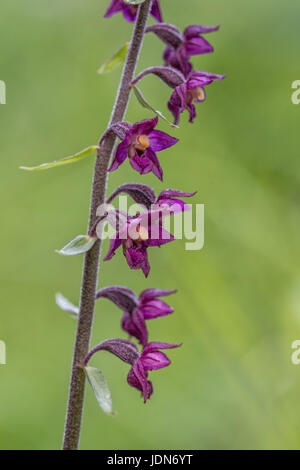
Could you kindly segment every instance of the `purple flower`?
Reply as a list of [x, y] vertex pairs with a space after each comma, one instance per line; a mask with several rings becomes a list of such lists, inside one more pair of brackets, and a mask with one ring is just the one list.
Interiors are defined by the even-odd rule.
[[141, 345], [145, 345], [148, 341], [148, 332], [145, 321], [168, 315], [175, 311], [168, 304], [157, 298], [159, 296], [164, 296], [172, 294], [177, 291], [166, 291], [155, 289], [147, 289], [142, 292], [139, 298], [136, 308], [132, 312], [125, 311], [122, 318], [121, 323], [123, 330], [127, 332], [131, 336], [137, 338]]
[[179, 197], [193, 197], [197, 192], [184, 192], [172, 189], [168, 189], [161, 192], [157, 198], [153, 189], [147, 185], [139, 183], [127, 183], [118, 187], [110, 196], [107, 200], [107, 204], [110, 204], [119, 194], [124, 193], [132, 197], [135, 202], [144, 206], [148, 210], [161, 208], [162, 212], [165, 212], [166, 207], [168, 214], [170, 214], [190, 209], [190, 206], [184, 203]]
[[173, 46], [167, 46], [164, 52], [163, 58], [164, 56], [165, 65], [169, 65], [182, 71], [185, 76], [188, 76], [192, 71], [193, 67], [189, 60], [192, 55], [200, 55], [213, 52], [214, 50], [213, 46], [201, 35], [203, 34], [218, 30], [220, 26], [212, 27], [207, 27], [199, 25], [193, 25], [188, 27], [184, 30], [182, 43], [176, 48], [171, 47]]
[[128, 332], [129, 335], [137, 338], [143, 347], [148, 341], [148, 332], [145, 321], [168, 315], [174, 312], [173, 308], [163, 301], [157, 298], [157, 297], [169, 295], [176, 292], [176, 291], [153, 289], [147, 289], [142, 292], [139, 297], [138, 304], [132, 312], [125, 311], [122, 318], [121, 324], [124, 331]]
[[153, 387], [151, 381], [148, 380], [148, 371], [157, 370], [168, 366], [171, 362], [167, 356], [158, 349], [169, 349], [181, 346], [181, 344], [172, 344], [156, 342], [152, 342], [145, 345], [137, 360], [133, 364], [131, 369], [128, 374], [127, 379], [128, 384], [142, 392], [142, 396], [144, 397], [144, 404], [149, 399], [153, 392]]
[[196, 109], [194, 103], [202, 102], [206, 100], [206, 95], [204, 87], [216, 80], [221, 80], [225, 78], [225, 75], [219, 75], [201, 71], [195, 71], [190, 74], [184, 83], [176, 87], [172, 94], [168, 103], [168, 107], [174, 117], [174, 124], [178, 125], [180, 114], [186, 109], [189, 111], [190, 117], [189, 121], [191, 124], [196, 116]]
[[166, 355], [158, 349], [169, 349], [178, 347], [182, 344], [174, 344], [155, 342], [149, 343], [145, 345], [141, 353], [139, 353], [135, 344], [128, 340], [118, 339], [110, 339], [99, 344], [92, 349], [85, 358], [82, 364], [85, 367], [96, 352], [104, 350], [113, 354], [124, 362], [132, 366], [128, 374], [127, 379], [128, 384], [142, 392], [145, 404], [148, 398], [149, 399], [153, 392], [152, 384], [148, 379], [148, 372], [152, 370], [157, 370], [168, 366], [171, 362]]
[[177, 197], [193, 197], [196, 193], [178, 191], [178, 190], [167, 189], [167, 190], [162, 191], [159, 195], [156, 200], [155, 205], [162, 208], [167, 207], [168, 214], [189, 210], [190, 206]]
[[184, 75], [180, 70], [170, 67], [164, 66], [148, 67], [136, 77], [134, 79], [130, 85], [134, 85], [147, 75], [152, 74], [157, 76], [174, 90], [168, 103], [168, 107], [174, 117], [174, 124], [178, 125], [180, 113], [187, 109], [190, 114], [190, 122], [193, 122], [196, 115], [195, 102], [203, 102], [206, 98], [204, 87], [216, 80], [221, 80], [225, 78], [225, 75], [218, 75], [203, 71], [195, 71], [191, 73], [186, 77]]
[[128, 157], [132, 167], [141, 174], [146, 174], [152, 171], [161, 181], [163, 174], [156, 152], [163, 150], [172, 146], [178, 142], [178, 139], [174, 138], [163, 132], [155, 129], [158, 122], [158, 117], [141, 121], [128, 128], [122, 140], [116, 148], [111, 166], [108, 171], [115, 171]]
[[[133, 5], [127, 4], [122, 0], [112, 0], [104, 16], [107, 18], [119, 12], [123, 12], [125, 19], [130, 22], [135, 22], [139, 5]], [[152, 16], [159, 22], [162, 22], [162, 17], [158, 0], [153, 0], [151, 11]]]
[[152, 32], [158, 36], [167, 46], [164, 52], [165, 65], [170, 65], [175, 68], [178, 69], [186, 76], [192, 72], [192, 65], [189, 60], [191, 56], [204, 54], [213, 52], [214, 50], [213, 46], [203, 37], [203, 35], [218, 30], [220, 26], [215, 26], [211, 27], [199, 25], [191, 25], [186, 28], [182, 34], [176, 26], [166, 23], [162, 23], [149, 26], [146, 32]]
[[147, 250], [149, 247], [160, 246], [174, 240], [174, 236], [165, 230], [162, 226], [162, 221], [158, 211], [146, 212], [128, 219], [127, 221], [111, 240], [109, 250], [104, 260], [105, 261], [110, 260], [115, 254], [115, 252], [122, 244], [123, 248], [123, 253], [126, 258], [128, 264], [131, 269], [142, 269], [146, 277], [148, 276], [150, 269], [148, 258]]
[[137, 298], [132, 290], [122, 286], [112, 286], [101, 289], [96, 295], [96, 300], [103, 297], [107, 298], [117, 305], [123, 312], [123, 316], [121, 322], [122, 328], [131, 336], [137, 338], [141, 345], [145, 345], [148, 341], [148, 331], [146, 325], [146, 320], [153, 319], [171, 314], [174, 310], [169, 305], [158, 298], [159, 297], [166, 296], [175, 293], [175, 290], [163, 290], [151, 288], [143, 291], [138, 298]]

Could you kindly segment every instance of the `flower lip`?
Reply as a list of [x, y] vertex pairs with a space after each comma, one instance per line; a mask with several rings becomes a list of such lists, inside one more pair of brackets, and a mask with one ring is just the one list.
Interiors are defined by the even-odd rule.
[[140, 226], [137, 231], [138, 231], [139, 236], [139, 240], [143, 241], [147, 241], [149, 238], [149, 233], [147, 229], [145, 227], [141, 226]]

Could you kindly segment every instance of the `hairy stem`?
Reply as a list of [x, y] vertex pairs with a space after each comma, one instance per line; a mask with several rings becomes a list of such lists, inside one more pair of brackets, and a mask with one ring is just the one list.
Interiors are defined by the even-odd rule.
[[[63, 450], [74, 450], [78, 448], [80, 434], [83, 405], [84, 400], [85, 376], [84, 370], [78, 366], [88, 353], [93, 321], [99, 262], [101, 247], [101, 240], [98, 240], [93, 247], [85, 256], [81, 291], [80, 308], [74, 351], [70, 386], [63, 445]], [[129, 85], [133, 78], [144, 36], [147, 20], [151, 6], [152, 0], [147, 0], [140, 5], [136, 22], [126, 60], [115, 104], [110, 121], [109, 126], [124, 119], [130, 95], [130, 89]], [[98, 206], [104, 203], [108, 176], [107, 171], [116, 136], [110, 133], [100, 147], [96, 159], [92, 189], [89, 223], [89, 231], [94, 225], [96, 218], [96, 213]]]

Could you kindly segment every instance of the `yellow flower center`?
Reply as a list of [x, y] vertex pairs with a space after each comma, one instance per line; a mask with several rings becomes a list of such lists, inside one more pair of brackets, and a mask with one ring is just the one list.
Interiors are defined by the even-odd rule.
[[194, 90], [195, 98], [201, 100], [202, 100], [206, 97], [205, 96], [203, 88], [199, 87], [196, 87]]
[[150, 145], [150, 143], [149, 139], [147, 135], [140, 135], [137, 140], [138, 140], [138, 142], [143, 149], [147, 149]]
[[205, 96], [205, 95], [204, 91], [202, 87], [198, 86], [199, 87], [196, 87], [187, 91], [187, 104], [191, 104], [194, 103], [195, 100], [204, 100]]

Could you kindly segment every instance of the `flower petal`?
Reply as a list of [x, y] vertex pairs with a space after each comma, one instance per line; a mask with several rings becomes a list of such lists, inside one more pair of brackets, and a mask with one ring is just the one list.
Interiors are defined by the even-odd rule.
[[125, 19], [130, 22], [135, 22], [137, 14], [138, 6], [136, 5], [126, 5], [123, 0], [124, 7], [123, 5], [123, 14]]
[[203, 71], [195, 71], [189, 77], [187, 85], [188, 89], [190, 89], [194, 88], [198, 86], [202, 86], [211, 84], [213, 81], [217, 80], [221, 80], [225, 78], [225, 75], [215, 74]]
[[143, 395], [145, 404], [148, 398], [149, 399], [153, 392], [153, 388], [151, 382], [147, 380], [147, 375], [139, 359], [133, 366], [130, 370], [127, 377], [127, 381], [129, 385], [141, 391]]
[[139, 302], [142, 303], [152, 300], [158, 297], [168, 296], [177, 292], [176, 290], [163, 290], [154, 288], [150, 288], [143, 291], [142, 291], [139, 297]]
[[179, 140], [161, 131], [157, 130], [152, 130], [148, 135], [150, 142], [150, 148], [155, 152], [163, 150], [168, 148], [176, 144]]
[[121, 11], [123, 11], [124, 4], [123, 0], [112, 0], [104, 16], [105, 17], [107, 18]]
[[168, 189], [161, 192], [158, 197], [157, 200], [158, 201], [161, 199], [167, 199], [175, 197], [191, 197], [195, 196], [196, 192], [185, 192], [177, 190], [169, 189]]
[[154, 175], [157, 176], [162, 182], [163, 176], [163, 171], [161, 167], [158, 159], [155, 153], [156, 152], [153, 152], [151, 148], [147, 148], [149, 149], [146, 149], [145, 154], [149, 160], [150, 161], [152, 162], [152, 167], [151, 169]]
[[157, 370], [168, 366], [171, 362], [165, 354], [159, 351], [155, 351], [144, 354], [143, 353], [142, 362], [145, 371]]
[[202, 37], [196, 37], [189, 40], [185, 43], [185, 51], [187, 56], [189, 57], [193, 55], [199, 55], [208, 53], [212, 53], [214, 50], [213, 46], [204, 38]]
[[186, 28], [185, 27], [184, 34], [183, 32], [185, 38], [188, 39], [193, 38], [201, 34], [204, 34], [216, 31], [221, 27], [219, 26], [212, 26], [212, 27], [200, 25], [191, 25]]
[[163, 21], [161, 12], [160, 7], [158, 0], [153, 0], [153, 2], [151, 10], [151, 14], [160, 24]]
[[136, 153], [134, 156], [129, 159], [131, 165], [134, 170], [138, 171], [141, 175], [146, 174], [147, 174], [152, 171], [153, 166], [152, 162], [148, 157], [145, 151], [141, 156]]
[[137, 247], [133, 245], [129, 248], [126, 249], [125, 254], [126, 259], [128, 264], [130, 268], [135, 270], [142, 269], [146, 277], [148, 276], [150, 268], [148, 261], [147, 252], [146, 248], [142, 246]]
[[152, 300], [139, 307], [139, 309], [143, 315], [144, 319], [147, 320], [154, 319], [158, 317], [165, 316], [174, 312], [174, 310], [166, 303], [161, 300], [157, 299], [156, 300]]
[[170, 189], [161, 192], [156, 201], [156, 204], [163, 206], [165, 205], [169, 207], [170, 213], [175, 213], [190, 209], [190, 206], [188, 205], [183, 201], [173, 197], [190, 197], [194, 196], [197, 192], [191, 193], [183, 192], [175, 190]]
[[146, 353], [158, 350], [159, 349], [171, 349], [179, 347], [183, 344], [181, 343], [169, 343], [155, 342], [151, 342], [146, 345], [143, 350], [143, 354], [144, 352]]
[[177, 86], [172, 94], [168, 103], [168, 107], [171, 113], [173, 114], [174, 118], [174, 124], [177, 125], [179, 121], [179, 117], [182, 112], [186, 109], [186, 104], [187, 92], [186, 83], [183, 84], [178, 86]]
[[144, 317], [141, 311], [137, 308], [131, 313], [125, 312], [122, 319], [121, 323], [123, 330], [127, 332], [131, 336], [137, 338], [141, 345], [147, 344], [148, 338], [148, 332], [146, 326]]
[[175, 240], [175, 237], [166, 230], [160, 225], [156, 224], [152, 224], [149, 231], [149, 239], [144, 242], [143, 242], [145, 246], [149, 247], [156, 246], [160, 246]]
[[116, 238], [112, 238], [110, 241], [110, 246], [108, 252], [103, 260], [104, 261], [110, 260], [115, 254], [115, 252], [121, 245], [123, 241], [123, 240]]
[[142, 266], [142, 270], [146, 278], [148, 277], [150, 270], [150, 265], [149, 263], [147, 251], [145, 253], [144, 261]]
[[119, 143], [115, 151], [113, 160], [111, 165], [109, 169], [108, 170], [109, 172], [114, 171], [125, 161], [128, 155], [128, 145], [126, 142], [122, 142], [120, 143]]
[[143, 120], [134, 124], [131, 129], [131, 134], [137, 134], [139, 135], [143, 134], [147, 134], [153, 130], [156, 126], [158, 122], [158, 117], [157, 117], [149, 119]]

